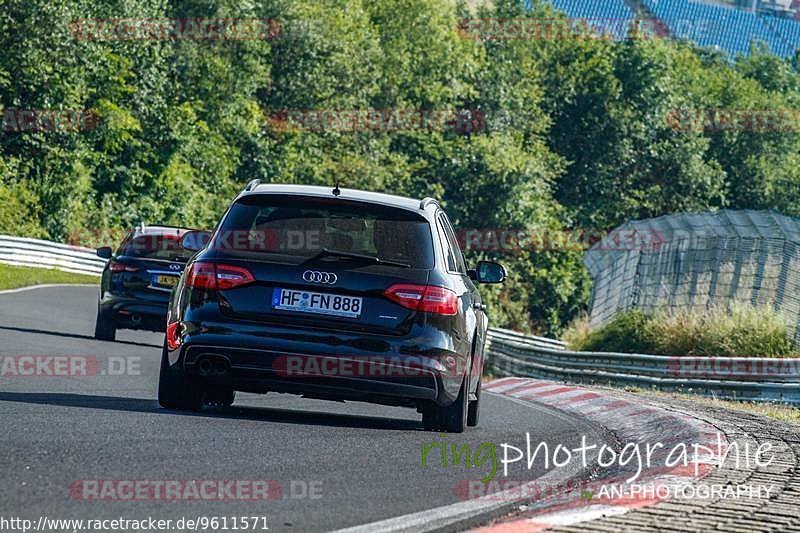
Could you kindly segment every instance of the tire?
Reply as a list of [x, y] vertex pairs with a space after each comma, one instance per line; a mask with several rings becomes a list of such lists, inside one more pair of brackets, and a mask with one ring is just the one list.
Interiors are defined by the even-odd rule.
[[436, 431], [440, 428], [438, 412], [438, 407], [434, 404], [424, 407], [422, 414], [422, 421], [424, 429], [430, 431]]
[[453, 433], [463, 433], [466, 427], [468, 412], [468, 378], [466, 375], [457, 398], [450, 406], [444, 408], [442, 413], [443, 419], [443, 427], [445, 431]]
[[116, 326], [111, 318], [101, 311], [98, 305], [94, 335], [95, 339], [106, 341], [115, 341], [116, 330]]
[[455, 401], [451, 405], [444, 407], [440, 407], [436, 404], [432, 404], [423, 409], [423, 426], [428, 430], [440, 430], [452, 433], [463, 433], [466, 429], [468, 413], [468, 397], [467, 388], [468, 380], [465, 376], [460, 389], [459, 394]]
[[201, 409], [203, 404], [203, 396], [202, 391], [197, 381], [179, 370], [170, 367], [166, 347], [162, 351], [162, 358], [159, 378], [158, 393], [158, 401], [161, 406], [168, 409], [197, 411]]
[[467, 418], [467, 426], [471, 427], [475, 427], [479, 424], [480, 405], [481, 381], [480, 378], [476, 387], [476, 400], [469, 402]]

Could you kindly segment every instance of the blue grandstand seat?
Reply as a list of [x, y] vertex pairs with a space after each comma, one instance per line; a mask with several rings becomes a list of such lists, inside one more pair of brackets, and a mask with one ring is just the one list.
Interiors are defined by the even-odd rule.
[[[800, 21], [761, 14], [734, 8], [687, 0], [642, 0], [645, 7], [657, 18], [664, 22], [674, 37], [691, 39], [700, 45], [726, 51], [732, 57], [749, 54], [753, 42], [763, 42], [773, 54], [783, 57], [793, 57], [800, 44]], [[551, 0], [552, 5], [572, 18], [612, 19], [631, 20], [636, 16], [624, 0]], [[626, 35], [616, 35], [622, 39]]]
[[[600, 22], [603, 28], [611, 31], [616, 38], [623, 39], [627, 36], [627, 23], [635, 18], [635, 14], [627, 5], [624, 0], [603, 0], [599, 1], [585, 0], [552, 0], [552, 6], [566, 13], [572, 19], [594, 19], [598, 21], [607, 21], [607, 23]], [[613, 24], [617, 21], [621, 24]]]
[[800, 23], [795, 21], [733, 8], [685, 0], [643, 0], [644, 5], [658, 18], [662, 20], [671, 29], [691, 21], [706, 22], [709, 30], [706, 34], [700, 33], [690, 38], [703, 46], [715, 47], [727, 51], [731, 57], [749, 54], [752, 42], [757, 41], [765, 44], [772, 53], [784, 57], [793, 56], [796, 48], [800, 45]]

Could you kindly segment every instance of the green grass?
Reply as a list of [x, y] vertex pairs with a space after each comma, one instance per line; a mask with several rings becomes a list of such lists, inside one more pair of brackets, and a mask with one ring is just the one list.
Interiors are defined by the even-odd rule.
[[710, 406], [742, 411], [756, 414], [789, 423], [800, 425], [800, 408], [779, 404], [728, 400], [712, 397], [680, 393], [675, 393], [635, 387], [625, 387], [626, 391], [651, 397], [672, 398], [692, 401], [696, 403]]
[[54, 269], [48, 269], [32, 267], [24, 267], [0, 264], [0, 290], [10, 289], [39, 284], [54, 284], [58, 283], [73, 284], [99, 284], [99, 277], [87, 275], [70, 273]]
[[798, 355], [791, 342], [787, 323], [770, 308], [736, 304], [728, 307], [717, 307], [705, 310], [662, 312], [649, 315], [636, 310], [619, 313], [610, 323], [594, 330], [590, 329], [585, 318], [578, 318], [563, 336], [572, 350], [582, 351], [637, 353], [677, 356], [740, 356], [763, 357], [794, 357]]

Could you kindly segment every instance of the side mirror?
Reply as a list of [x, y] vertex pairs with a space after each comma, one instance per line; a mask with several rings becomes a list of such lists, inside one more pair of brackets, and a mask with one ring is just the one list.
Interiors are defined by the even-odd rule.
[[101, 247], [96, 249], [96, 255], [101, 258], [106, 259], [110, 259], [112, 256], [112, 248], [107, 246], [105, 247]]
[[185, 250], [195, 252], [203, 249], [209, 242], [211, 238], [211, 233], [203, 230], [192, 230], [187, 232], [181, 237], [180, 246]]
[[475, 270], [475, 282], [487, 284], [493, 284], [502, 283], [505, 279], [507, 275], [506, 270], [501, 264], [488, 261], [479, 261]]

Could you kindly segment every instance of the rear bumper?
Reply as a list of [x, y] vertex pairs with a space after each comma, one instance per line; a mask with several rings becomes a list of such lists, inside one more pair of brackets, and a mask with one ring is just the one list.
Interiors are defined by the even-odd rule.
[[129, 329], [142, 329], [156, 331], [165, 331], [168, 301], [156, 302], [127, 297], [122, 297], [106, 293], [105, 297], [99, 303], [100, 311], [113, 320], [118, 328]]
[[[193, 333], [185, 335], [182, 347], [168, 354], [170, 363], [187, 373], [201, 377], [211, 383], [223, 384], [247, 392], [283, 392], [330, 400], [352, 400], [413, 407], [425, 402], [449, 405], [457, 397], [464, 374], [464, 360], [459, 365], [457, 354], [444, 348], [430, 348], [434, 343], [424, 343], [422, 338], [397, 338], [354, 336], [321, 332], [309, 333], [289, 328], [259, 328], [258, 332], [223, 332], [206, 324], [201, 328], [189, 328]], [[216, 362], [213, 371], [207, 371], [211, 364], [203, 363], [204, 359]], [[418, 352], [420, 346], [428, 346], [424, 352]]]
[[[343, 358], [289, 354], [260, 350], [193, 345], [185, 349], [182, 367], [186, 372], [220, 384], [227, 384], [238, 390], [260, 393], [270, 391], [299, 394], [323, 399], [368, 401], [396, 405], [413, 405], [420, 400], [436, 401], [440, 388], [437, 372], [416, 368], [407, 368], [407, 375], [399, 376], [404, 370], [395, 365], [389, 370], [388, 366], [374, 361], [363, 367], [377, 368], [384, 365], [384, 372], [371, 371], [367, 372], [352, 371], [358, 366], [356, 359], [351, 359], [350, 372], [341, 372]], [[210, 375], [203, 373], [200, 363], [205, 358], [214, 358], [226, 361], [226, 373], [216, 369]], [[285, 362], [294, 358], [298, 361], [314, 361], [311, 365], [298, 364], [296, 369], [291, 369]], [[334, 362], [326, 365], [325, 361]]]

